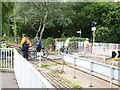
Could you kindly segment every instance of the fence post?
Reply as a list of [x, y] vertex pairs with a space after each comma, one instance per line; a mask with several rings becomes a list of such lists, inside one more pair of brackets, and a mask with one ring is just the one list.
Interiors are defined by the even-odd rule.
[[7, 68], [7, 58], [8, 60], [7, 54], [7, 50], [6, 48], [6, 52], [5, 55], [6, 53], [5, 58], [5, 63], [6, 61], [5, 65], [5, 68]]
[[114, 67], [111, 67], [111, 71], [110, 82], [110, 88], [112, 88], [113, 78], [114, 71], [113, 73], [114, 69]]
[[90, 62], [90, 83], [89, 87], [93, 87], [92, 82], [92, 75], [93, 69], [92, 71], [93, 67], [92, 64], [93, 66], [93, 62]]
[[12, 47], [11, 49], [10, 56], [12, 57], [10, 58], [11, 64], [11, 69], [13, 69], [13, 52], [14, 54]]
[[75, 74], [76, 70], [75, 65], [76, 67], [76, 58], [74, 58], [74, 78], [76, 78]]
[[2, 67], [2, 47], [1, 49], [1, 69]]
[[64, 71], [64, 61], [65, 63], [64, 58], [64, 54], [62, 54], [62, 71]]

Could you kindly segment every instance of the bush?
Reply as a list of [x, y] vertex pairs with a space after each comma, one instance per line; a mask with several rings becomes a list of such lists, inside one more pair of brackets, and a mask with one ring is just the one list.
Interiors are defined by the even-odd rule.
[[101, 42], [109, 42], [111, 37], [110, 38], [111, 34], [111, 30], [110, 30], [106, 27], [102, 27], [98, 28], [95, 32], [95, 34], [96, 38], [95, 36], [96, 41]]
[[[73, 37], [75, 36], [69, 38], [71, 38], [71, 41], [80, 41], [80, 37]], [[58, 41], [64, 41], [68, 38], [63, 37], [65, 38], [57, 38]], [[81, 41], [85, 40], [83, 39], [85, 38], [81, 38]]]

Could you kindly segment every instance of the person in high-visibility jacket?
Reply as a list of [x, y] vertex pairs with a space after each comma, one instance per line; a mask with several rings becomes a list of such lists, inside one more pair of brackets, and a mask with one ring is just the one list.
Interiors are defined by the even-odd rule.
[[27, 59], [28, 59], [28, 51], [30, 44], [31, 43], [27, 44], [27, 38], [25, 34], [23, 34], [22, 37], [23, 37], [20, 44], [19, 43], [19, 48], [20, 46], [23, 52], [23, 57]]
[[22, 34], [22, 39], [20, 45], [19, 43], [19, 47], [21, 47], [22, 48], [24, 43], [25, 43], [27, 39], [25, 34]]
[[6, 57], [6, 50], [7, 46], [5, 42], [6, 41], [2, 41], [1, 47], [2, 49], [2, 59], [5, 59]]

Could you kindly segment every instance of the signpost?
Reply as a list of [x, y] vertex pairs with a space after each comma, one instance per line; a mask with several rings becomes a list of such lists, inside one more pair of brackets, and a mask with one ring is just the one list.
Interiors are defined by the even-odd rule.
[[94, 47], [95, 37], [95, 33], [96, 27], [92, 27], [91, 30], [92, 32], [93, 30], [93, 45]]
[[93, 46], [94, 48], [95, 36], [95, 32], [97, 23], [93, 21], [92, 24], [91, 32], [92, 30], [93, 32]]
[[80, 34], [80, 38], [79, 49], [81, 52], [81, 45], [82, 47], [81, 42], [81, 33], [82, 33], [80, 28], [80, 31], [77, 31], [78, 34]]
[[76, 32], [80, 34], [80, 42], [81, 40], [81, 32], [82, 34], [81, 30]]

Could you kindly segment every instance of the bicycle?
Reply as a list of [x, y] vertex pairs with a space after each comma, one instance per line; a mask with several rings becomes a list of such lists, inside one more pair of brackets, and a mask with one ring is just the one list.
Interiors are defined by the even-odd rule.
[[70, 50], [70, 48], [65, 48], [67, 47], [63, 46], [60, 48], [60, 51], [61, 53], [72, 54]]
[[[45, 58], [47, 58], [48, 54], [48, 52], [43, 48], [42, 47], [40, 52], [37, 52], [35, 48], [29, 48], [28, 53], [28, 60], [32, 60], [36, 59], [40, 57]], [[19, 48], [20, 53], [23, 55], [22, 50]]]

